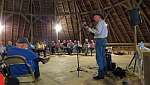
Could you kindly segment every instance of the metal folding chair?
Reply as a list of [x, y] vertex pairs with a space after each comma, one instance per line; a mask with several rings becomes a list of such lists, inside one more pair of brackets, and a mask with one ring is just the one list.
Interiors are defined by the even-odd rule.
[[[7, 65], [9, 66], [18, 64], [22, 65], [26, 65], [28, 67], [29, 73], [24, 75], [19, 76], [16, 78], [18, 78], [20, 83], [30, 83], [30, 82], [34, 84], [35, 85], [37, 84], [34, 74], [34, 72], [32, 70], [31, 65], [28, 64], [27, 61], [23, 56], [16, 55], [14, 56], [10, 56], [6, 57], [4, 61], [6, 64]], [[29, 79], [29, 77], [30, 77], [30, 78]], [[25, 78], [26, 78], [26, 79], [25, 80]]]

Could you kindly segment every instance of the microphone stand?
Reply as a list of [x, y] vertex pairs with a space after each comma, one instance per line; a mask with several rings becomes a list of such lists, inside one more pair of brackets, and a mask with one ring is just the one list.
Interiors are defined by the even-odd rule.
[[88, 71], [83, 69], [83, 67], [82, 69], [80, 65], [79, 54], [79, 46], [77, 42], [77, 49], [76, 47], [77, 52], [76, 56], [77, 62], [77, 69], [73, 71], [69, 71], [72, 72], [76, 72], [77, 70], [78, 77], [80, 77], [80, 73], [81, 71], [84, 72], [88, 72]]
[[[77, 62], [77, 69], [73, 71], [69, 71], [72, 72], [78, 71], [77, 72], [79, 78], [80, 76], [80, 72], [88, 72], [88, 71], [82, 68], [81, 68], [80, 64], [79, 53], [79, 46], [77, 42], [77, 49], [76, 47], [77, 52], [76, 56]], [[88, 25], [84, 22], [83, 26], [84, 25], [83, 27], [87, 26]], [[85, 30], [85, 28], [82, 28], [80, 31], [81, 31]]]

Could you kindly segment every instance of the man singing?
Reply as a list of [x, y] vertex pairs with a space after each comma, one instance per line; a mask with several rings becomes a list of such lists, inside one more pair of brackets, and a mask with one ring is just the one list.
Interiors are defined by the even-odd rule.
[[95, 77], [92, 78], [96, 80], [103, 79], [104, 79], [104, 75], [106, 72], [107, 67], [106, 69], [107, 66], [106, 65], [105, 54], [105, 50], [107, 41], [108, 31], [106, 22], [104, 20], [103, 16], [98, 14], [95, 14], [93, 18], [97, 25], [96, 24], [96, 29], [94, 29], [88, 28], [88, 31], [92, 33], [94, 33], [94, 37], [96, 41], [96, 60], [99, 67], [98, 71], [98, 75]]

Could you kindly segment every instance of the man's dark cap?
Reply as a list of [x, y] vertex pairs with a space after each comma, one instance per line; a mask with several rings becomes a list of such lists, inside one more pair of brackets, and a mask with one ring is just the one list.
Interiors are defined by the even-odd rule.
[[24, 37], [20, 38], [17, 40], [17, 43], [28, 43], [28, 39]]

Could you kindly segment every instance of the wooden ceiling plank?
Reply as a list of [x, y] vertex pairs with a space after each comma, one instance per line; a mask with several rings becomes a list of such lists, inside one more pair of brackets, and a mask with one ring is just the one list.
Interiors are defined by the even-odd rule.
[[[122, 17], [118, 15], [118, 13], [117, 13], [118, 11], [116, 11], [116, 9], [114, 7], [112, 9], [116, 13], [116, 16], [118, 19], [120, 23], [120, 25], [122, 25], [122, 27], [119, 28], [122, 28], [122, 32], [123, 33], [122, 36], [124, 36], [124, 38], [126, 40], [126, 42], [132, 42], [129, 36], [128, 36], [128, 33], [126, 32], [126, 29], [121, 19], [120, 19]], [[112, 4], [111, 0], [108, 1], [110, 2], [111, 6], [113, 6], [113, 4]], [[119, 24], [119, 23], [118, 24]], [[122, 28], [123, 27], [123, 28]]]
[[[99, 0], [99, 4], [100, 4], [103, 10], [104, 7], [101, 0]], [[117, 36], [114, 37], [119, 41], [117, 42], [121, 42], [122, 41], [119, 37], [121, 36], [117, 37], [119, 36]], [[110, 15], [110, 11], [107, 13], [104, 11], [104, 14], [108, 14], [107, 16], [110, 16], [112, 19], [111, 13]], [[116, 25], [114, 29], [113, 30], [113, 26], [111, 24], [112, 30], [113, 32], [115, 28], [116, 29]], [[110, 20], [109, 18], [109, 23], [112, 24], [110, 21]], [[120, 33], [120, 31], [118, 30], [117, 31], [119, 31], [118, 34], [119, 33], [120, 36]], [[115, 32], [114, 34], [116, 34]], [[113, 20], [113, 22], [114, 22], [114, 21]]]
[[[82, 39], [82, 37], [81, 34], [82, 36], [81, 31], [81, 23], [82, 23], [81, 19], [81, 15], [80, 14], [76, 14], [77, 26], [77, 30], [79, 34], [78, 35], [78, 41], [79, 39], [81, 43]], [[78, 8], [77, 3], [77, 2], [76, 0], [74, 4], [75, 6], [75, 12], [78, 12], [80, 10], [76, 8]]]
[[[71, 15], [70, 17], [71, 25], [73, 32], [73, 39], [75, 39], [75, 35], [74, 26], [73, 27], [74, 24], [72, 19], [73, 19]], [[71, 11], [71, 8], [69, 2], [67, 0], [67, 4], [69, 8], [69, 11]]]
[[[14, 14], [12, 14], [12, 30], [11, 28], [12, 32], [12, 36], [11, 40], [14, 44], [14, 30], [13, 32], [14, 28], [13, 30], [14, 22]], [[14, 10], [14, 4], [15, 4], [14, 0], [12, 0], [13, 6], [13, 12]]]
[[21, 0], [20, 7], [20, 8], [19, 12], [20, 10], [19, 14], [20, 12], [18, 23], [18, 27], [17, 25], [18, 33], [17, 31], [18, 35], [17, 33], [17, 40], [19, 37], [20, 31], [18, 30], [20, 30], [22, 29], [19, 29], [20, 25], [21, 16], [21, 12], [23, 3], [23, 0]]
[[[66, 16], [63, 18], [65, 18], [67, 27], [69, 37], [71, 40], [71, 35], [69, 31], [68, 21], [67, 20]], [[63, 11], [65, 11], [63, 2], [62, 4], [63, 8]]]
[[85, 4], [83, 0], [79, 0], [81, 1], [81, 5], [83, 5], [85, 11], [87, 11], [86, 5]]

